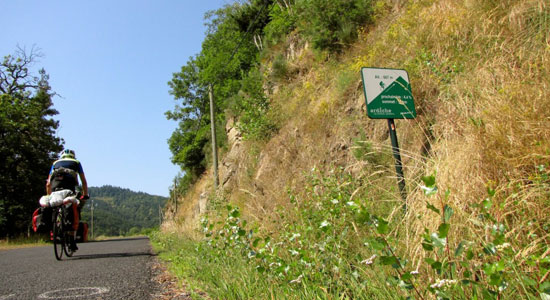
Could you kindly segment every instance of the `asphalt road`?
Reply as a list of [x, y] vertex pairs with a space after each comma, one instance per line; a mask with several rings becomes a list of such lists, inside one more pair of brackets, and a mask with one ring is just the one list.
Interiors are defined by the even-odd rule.
[[63, 256], [63, 261], [56, 261], [54, 254], [53, 245], [30, 248], [9, 250], [0, 250], [0, 300], [9, 299], [151, 299], [157, 287], [152, 279], [153, 272], [152, 268], [155, 261], [148, 238], [143, 237], [84, 243], [78, 244], [79, 250], [70, 258]]

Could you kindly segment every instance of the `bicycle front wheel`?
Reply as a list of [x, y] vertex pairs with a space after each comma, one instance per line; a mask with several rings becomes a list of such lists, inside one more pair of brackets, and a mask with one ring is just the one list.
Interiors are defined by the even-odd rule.
[[53, 227], [52, 232], [53, 230], [53, 237], [54, 253], [57, 260], [61, 260], [65, 246], [65, 237], [63, 232], [62, 215], [60, 209], [56, 209], [55, 211], [54, 209], [54, 216], [53, 221], [54, 219]]

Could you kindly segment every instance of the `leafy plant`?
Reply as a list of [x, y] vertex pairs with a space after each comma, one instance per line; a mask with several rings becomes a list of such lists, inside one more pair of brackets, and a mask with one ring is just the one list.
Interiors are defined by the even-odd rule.
[[[213, 224], [206, 218], [201, 221], [206, 240], [201, 247], [210, 252], [216, 261], [229, 257], [241, 259], [270, 283], [293, 288], [294, 293], [328, 294], [341, 297], [360, 298], [365, 296], [364, 289], [370, 291], [369, 297], [381, 297], [380, 290], [386, 289], [388, 284], [399, 294], [418, 299], [499, 299], [513, 295], [520, 295], [527, 298], [547, 297], [549, 286], [547, 282], [550, 266], [550, 260], [547, 256], [548, 249], [523, 260], [516, 255], [519, 245], [514, 245], [506, 236], [508, 229], [491, 214], [496, 191], [488, 188], [488, 197], [474, 207], [479, 211], [477, 224], [467, 239], [453, 237], [455, 211], [448, 203], [451, 192], [447, 190], [437, 205], [426, 201], [426, 211], [437, 214], [439, 221], [435, 231], [426, 228], [419, 237], [425, 257], [421, 264], [413, 267], [400, 240], [394, 221], [374, 212], [379, 211], [365, 202], [351, 199], [356, 187], [352, 178], [342, 173], [333, 173], [326, 176], [311, 175], [307, 198], [289, 193], [289, 198], [293, 211], [279, 210], [277, 218], [283, 223], [278, 234], [265, 234], [250, 226], [241, 216], [240, 209], [230, 205], [226, 206], [226, 218]], [[422, 188], [427, 200], [438, 195], [435, 174], [422, 177]], [[382, 276], [380, 283], [372, 279]]]
[[272, 134], [276, 132], [277, 127], [273, 121], [269, 117], [269, 100], [265, 94], [263, 88], [263, 78], [261, 74], [257, 69], [253, 69], [246, 78], [241, 81], [242, 85], [240, 92], [236, 97], [235, 111], [240, 116], [238, 126], [245, 139], [260, 140], [268, 139]]
[[[299, 289], [301, 293], [311, 292], [320, 295], [328, 294], [339, 295], [347, 295], [351, 297], [365, 297], [361, 291], [366, 279], [360, 272], [361, 258], [355, 250], [361, 250], [356, 248], [363, 233], [357, 232], [354, 224], [356, 211], [359, 202], [349, 200], [357, 186], [342, 184], [352, 179], [340, 170], [335, 170], [336, 174], [325, 176], [311, 175], [311, 184], [308, 194], [312, 201], [300, 201], [299, 196], [289, 193], [289, 198], [295, 218], [288, 219], [288, 212], [282, 209], [278, 211], [278, 217], [283, 221], [282, 230], [276, 235], [265, 235], [250, 227], [247, 222], [240, 218], [240, 209], [227, 205], [225, 220], [213, 223], [203, 218], [202, 226], [206, 239], [204, 246], [211, 248], [219, 259], [228, 255], [240, 255], [271, 283], [276, 282], [286, 288]], [[343, 281], [350, 282], [350, 285], [342, 285]], [[303, 291], [301, 285], [306, 285]]]

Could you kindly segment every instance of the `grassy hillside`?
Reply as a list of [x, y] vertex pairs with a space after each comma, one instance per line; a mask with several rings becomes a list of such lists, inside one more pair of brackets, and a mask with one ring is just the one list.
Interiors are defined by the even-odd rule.
[[[545, 299], [550, 297], [549, 271], [550, 187], [550, 108], [548, 79], [550, 74], [550, 5], [543, 0], [511, 1], [456, 1], [444, 0], [392, 1], [376, 1], [374, 23], [359, 31], [359, 40], [338, 55], [312, 49], [308, 41], [295, 34], [267, 50], [263, 56], [264, 72], [276, 77], [269, 93], [270, 109], [267, 117], [278, 126], [277, 133], [266, 140], [245, 140], [231, 121], [227, 127], [229, 146], [220, 165], [222, 187], [214, 194], [210, 170], [179, 200], [182, 206], [163, 226], [165, 232], [177, 233], [186, 238], [178, 241], [166, 234], [158, 237], [158, 243], [175, 256], [173, 270], [180, 276], [211, 294], [213, 298], [234, 299], [252, 298], [317, 299], [391, 299], [395, 298], [440, 299]], [[405, 68], [409, 73], [418, 116], [415, 120], [396, 120], [408, 191], [406, 212], [398, 192], [386, 121], [366, 118], [360, 67]], [[206, 201], [206, 210], [194, 209]]]

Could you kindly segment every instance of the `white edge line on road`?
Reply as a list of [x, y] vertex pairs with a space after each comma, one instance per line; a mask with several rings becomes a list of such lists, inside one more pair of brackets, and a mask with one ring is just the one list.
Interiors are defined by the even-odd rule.
[[[74, 298], [87, 297], [95, 295], [102, 294], [109, 292], [110, 288], [100, 287], [76, 287], [78, 288], [73, 288], [56, 290], [43, 293], [38, 296], [39, 299], [61, 299]], [[78, 291], [83, 291], [81, 292], [90, 291], [88, 292], [77, 295], [71, 294], [73, 295], [63, 296], [62, 295], [63, 292], [69, 292], [69, 291], [73, 292]]]

